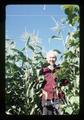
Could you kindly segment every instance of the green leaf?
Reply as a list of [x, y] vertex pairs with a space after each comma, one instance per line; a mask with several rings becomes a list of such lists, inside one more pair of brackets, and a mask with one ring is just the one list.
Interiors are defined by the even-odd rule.
[[76, 57], [76, 55], [71, 51], [69, 51], [65, 53], [64, 54], [65, 59], [68, 58], [72, 58], [72, 59]]
[[43, 57], [42, 52], [37, 52], [34, 54], [41, 55], [39, 56]]
[[29, 46], [30, 39], [30, 35], [27, 41], [27, 44], [25, 45]]
[[64, 5], [64, 9], [66, 16], [67, 14], [67, 19], [68, 23], [72, 25], [72, 26], [75, 25], [76, 22], [79, 22], [79, 16], [78, 18], [79, 14], [79, 6], [75, 5]]
[[34, 92], [34, 88], [32, 87], [30, 91], [30, 96], [32, 99], [35, 93]]
[[71, 104], [75, 103], [78, 104], [79, 104], [79, 97], [77, 96], [72, 96], [70, 99]]
[[27, 46], [33, 51], [36, 50], [30, 45]]
[[53, 35], [51, 38], [52, 39], [61, 40], [62, 38], [58, 36]]
[[32, 59], [28, 58], [27, 59], [28, 63], [32, 65]]
[[33, 89], [34, 91], [33, 87], [35, 83], [32, 81], [31, 83], [30, 81], [27, 89], [26, 96], [30, 96], [31, 92], [33, 95]]
[[22, 52], [17, 49], [12, 48], [12, 50], [18, 53], [18, 58], [19, 56], [21, 60], [22, 59], [24, 61], [26, 61], [26, 57], [23, 52]]
[[58, 50], [56, 49], [52, 50], [55, 51], [59, 54], [60, 54], [62, 53]]
[[38, 45], [35, 46], [39, 48], [42, 50], [42, 47]]
[[73, 110], [72, 111], [72, 107], [67, 107], [65, 110], [66, 113], [71, 114], [72, 114]]
[[23, 52], [25, 50], [25, 46], [22, 50]]
[[32, 115], [37, 107], [37, 104], [35, 104], [32, 109], [30, 113], [30, 115]]

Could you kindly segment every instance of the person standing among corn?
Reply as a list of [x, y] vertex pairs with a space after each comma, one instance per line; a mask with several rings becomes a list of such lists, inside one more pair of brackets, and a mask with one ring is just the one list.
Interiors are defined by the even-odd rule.
[[56, 75], [56, 73], [60, 68], [61, 67], [57, 66], [55, 62], [56, 62], [57, 58], [57, 53], [54, 51], [52, 50], [48, 52], [47, 55], [46, 59], [49, 65], [47, 67], [43, 67], [40, 71], [39, 75], [44, 75], [44, 82], [43, 82], [41, 91], [42, 91], [40, 95], [39, 96], [41, 99], [42, 111], [42, 115], [61, 115], [62, 113], [61, 109], [60, 108], [60, 103], [61, 101], [59, 100], [63, 100], [61, 98], [63, 97], [64, 99], [65, 95], [62, 90], [61, 94], [58, 90], [58, 85], [57, 81], [58, 79]]

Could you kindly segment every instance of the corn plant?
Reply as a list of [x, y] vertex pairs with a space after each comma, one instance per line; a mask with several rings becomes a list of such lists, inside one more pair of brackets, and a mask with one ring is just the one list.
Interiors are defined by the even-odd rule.
[[76, 28], [75, 29], [73, 32], [71, 31], [70, 30], [67, 36], [67, 39], [65, 43], [66, 50], [64, 52], [62, 58], [63, 56], [63, 60], [61, 64], [61, 68], [58, 74], [58, 78], [60, 79], [65, 78], [69, 80], [70, 82], [70, 84], [69, 85], [62, 88], [65, 93], [67, 101], [67, 103], [66, 104], [61, 106], [63, 111], [63, 114], [78, 114], [79, 112], [79, 96], [80, 98], [79, 94], [80, 90], [79, 92], [79, 78], [80, 70], [79, 72], [80, 66], [79, 67], [80, 61], [80, 54], [79, 47], [80, 43], [78, 42], [80, 42], [79, 37], [79, 25], [80, 27], [79, 18], [79, 6], [75, 5], [66, 5], [62, 6], [66, 15], [67, 15], [66, 23], [69, 23], [67, 24], [71, 26]]
[[[37, 44], [33, 44], [33, 42], [29, 42], [34, 39], [32, 39], [32, 35], [30, 35], [26, 38], [25, 47], [21, 50], [16, 49], [14, 43], [12, 41], [8, 40], [6, 42], [6, 61], [5, 59], [6, 67], [5, 66], [6, 74], [6, 85], [5, 89], [6, 93], [6, 113], [9, 114], [25, 114], [30, 115], [35, 114], [39, 114], [39, 95], [41, 90], [41, 86], [43, 78], [43, 77], [37, 75], [39, 75], [38, 72], [43, 64], [46, 62], [44, 56], [43, 57], [41, 50], [43, 49]], [[28, 57], [26, 53], [25, 55], [25, 51], [26, 51], [30, 49], [31, 50], [32, 58]], [[37, 81], [39, 80], [39, 82], [37, 85]]]

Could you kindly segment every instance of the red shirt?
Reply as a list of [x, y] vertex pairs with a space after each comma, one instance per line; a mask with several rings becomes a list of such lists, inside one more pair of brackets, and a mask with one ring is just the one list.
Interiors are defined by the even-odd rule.
[[[56, 85], [57, 87], [56, 82], [57, 78], [53, 76], [53, 72], [47, 67], [43, 68], [42, 72], [44, 76], [44, 80], [45, 84], [44, 84], [42, 89], [46, 91], [48, 96], [47, 100], [48, 99], [58, 98], [56, 89]], [[44, 96], [41, 97], [44, 99]], [[56, 70], [56, 67], [55, 68]]]

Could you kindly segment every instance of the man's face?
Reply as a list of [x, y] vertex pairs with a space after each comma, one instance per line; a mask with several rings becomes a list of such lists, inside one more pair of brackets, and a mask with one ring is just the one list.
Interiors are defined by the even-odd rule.
[[54, 65], [56, 60], [56, 56], [52, 54], [51, 54], [48, 59], [48, 63], [51, 65]]

